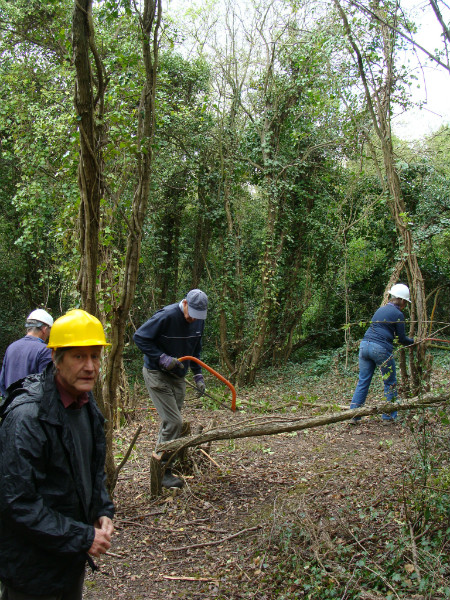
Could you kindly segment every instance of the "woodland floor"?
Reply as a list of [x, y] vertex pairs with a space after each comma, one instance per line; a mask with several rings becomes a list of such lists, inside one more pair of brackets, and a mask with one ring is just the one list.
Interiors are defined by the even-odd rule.
[[[86, 574], [85, 599], [120, 600], [187, 598], [192, 600], [213, 598], [230, 599], [252, 598], [261, 600], [286, 597], [274, 592], [273, 583], [267, 588], [267, 573], [277, 571], [280, 548], [289, 542], [289, 532], [295, 526], [304, 529], [309, 549], [327, 543], [332, 548], [355, 537], [361, 510], [387, 511], [393, 495], [400, 494], [402, 476], [408, 469], [416, 444], [405, 417], [397, 424], [384, 425], [380, 416], [365, 418], [359, 426], [351, 426], [346, 422], [298, 432], [212, 443], [209, 453], [214, 463], [197, 449], [190, 451], [190, 472], [184, 475], [186, 485], [178, 495], [166, 490], [158, 500], [151, 500], [149, 494], [149, 460], [154, 447], [158, 425], [155, 412], [150, 409], [147, 397], [143, 395], [136, 412], [138, 418], [120, 430], [117, 446], [118, 454], [125, 451], [139, 423], [144, 426], [132, 455], [120, 474], [114, 500], [116, 505], [115, 532], [110, 554], [98, 560], [100, 571]], [[269, 414], [276, 415], [283, 404], [290, 411], [300, 398], [306, 401], [295, 417], [318, 414], [314, 404], [319, 404], [322, 414], [326, 403], [347, 406], [356, 381], [355, 376], [343, 378], [333, 375], [293, 385], [282, 379], [269, 385], [260, 385], [237, 397], [247, 402], [258, 397], [279, 408]], [[196, 398], [188, 396], [184, 416], [194, 427], [201, 423], [206, 430], [214, 423], [230, 426], [253, 415], [251, 411], [233, 413], [225, 409], [206, 410]], [[293, 597], [304, 597], [297, 578], [290, 588]], [[374, 401], [373, 394], [380, 392], [381, 384], [374, 381], [368, 403]], [[385, 596], [369, 594], [361, 598], [381, 598]], [[310, 565], [305, 552], [305, 570]]]

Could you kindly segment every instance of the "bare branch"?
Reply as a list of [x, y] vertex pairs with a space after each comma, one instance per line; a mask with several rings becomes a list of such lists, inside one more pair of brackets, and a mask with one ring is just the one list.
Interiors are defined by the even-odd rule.
[[[450, 66], [444, 63], [418, 43], [399, 29], [393, 26], [388, 23], [378, 15], [368, 8], [363, 6], [356, 1], [352, 0], [350, 3], [364, 12], [369, 14], [383, 25], [388, 27], [397, 33], [406, 40], [411, 43], [415, 47], [419, 49], [423, 52], [432, 60], [450, 72]], [[430, 0], [430, 4], [432, 4], [433, 0]]]
[[293, 420], [280, 421], [280, 417], [276, 417], [276, 421], [271, 421], [269, 416], [264, 423], [257, 422], [235, 423], [227, 427], [222, 427], [207, 431], [195, 436], [180, 438], [159, 444], [156, 450], [160, 453], [167, 451], [178, 452], [185, 448], [198, 446], [206, 442], [217, 440], [235, 439], [265, 435], [274, 435], [286, 432], [298, 431], [346, 421], [356, 417], [368, 416], [378, 414], [389, 414], [396, 411], [414, 410], [449, 401], [450, 397], [449, 390], [436, 395], [431, 393], [425, 395], [421, 398], [417, 397], [408, 402], [402, 403], [385, 403], [371, 407], [345, 411], [328, 415], [312, 418], [305, 420], [301, 418]]

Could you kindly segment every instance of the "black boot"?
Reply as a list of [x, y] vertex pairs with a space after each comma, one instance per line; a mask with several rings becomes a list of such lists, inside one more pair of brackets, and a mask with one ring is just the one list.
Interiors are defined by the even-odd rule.
[[166, 488], [174, 488], [172, 487], [181, 488], [184, 486], [184, 480], [173, 475], [170, 468], [166, 468], [162, 480], [162, 486]]

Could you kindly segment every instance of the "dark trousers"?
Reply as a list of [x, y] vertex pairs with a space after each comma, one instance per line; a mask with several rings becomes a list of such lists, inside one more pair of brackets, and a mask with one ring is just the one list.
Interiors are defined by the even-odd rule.
[[0, 588], [1, 592], [0, 596], [0, 600], [82, 600], [83, 587], [85, 574], [84, 571], [72, 590], [60, 594], [40, 595], [33, 595], [17, 591], [1, 583]]

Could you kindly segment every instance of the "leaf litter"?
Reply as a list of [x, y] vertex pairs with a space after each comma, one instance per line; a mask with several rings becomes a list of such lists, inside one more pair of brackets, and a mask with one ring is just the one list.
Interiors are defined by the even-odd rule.
[[[294, 433], [215, 442], [202, 453], [198, 448], [189, 451], [187, 468], [182, 472], [186, 485], [181, 491], [163, 490], [162, 497], [150, 499], [150, 460], [157, 434], [158, 424], [152, 411], [139, 410], [137, 419], [118, 432], [116, 442], [126, 448], [138, 425], [142, 423], [143, 429], [130, 458], [119, 476], [114, 499], [116, 507], [115, 532], [110, 553], [98, 560], [100, 570], [94, 574], [87, 571], [84, 597], [88, 600], [128, 600], [173, 598], [238, 600], [242, 598], [268, 599], [274, 597], [266, 576], [276, 571], [283, 538], [282, 528], [296, 526], [309, 533], [305, 541], [305, 557], [319, 547], [329, 546], [331, 552], [341, 543], [376, 551], [376, 531], [367, 531], [367, 540], [361, 542], [358, 516], [375, 509], [386, 515], [391, 509], [393, 489], [407, 469], [415, 449], [413, 437], [406, 421], [385, 428], [379, 417], [370, 417], [355, 427], [342, 423]], [[188, 398], [182, 416], [194, 427], [220, 426], [229, 423], [229, 411], [204, 409], [194, 398]], [[349, 402], [345, 385], [327, 391], [321, 379], [317, 403], [326, 406], [326, 397], [344, 406]], [[243, 421], [252, 415], [249, 397], [255, 404], [260, 392], [267, 403], [267, 388], [254, 388], [244, 397], [246, 410]], [[313, 402], [301, 408], [301, 415], [312, 416], [315, 407]], [[300, 583], [292, 583], [292, 597], [302, 597]], [[275, 386], [271, 391], [274, 407], [282, 405]], [[415, 566], [409, 560], [405, 565], [405, 573], [412, 575]], [[391, 520], [384, 522], [380, 516], [380, 528], [393, 528]], [[303, 397], [312, 397], [314, 383]], [[148, 398], [142, 396], [142, 407], [148, 406]], [[335, 389], [342, 389], [341, 399]]]

